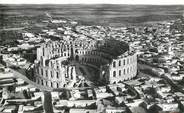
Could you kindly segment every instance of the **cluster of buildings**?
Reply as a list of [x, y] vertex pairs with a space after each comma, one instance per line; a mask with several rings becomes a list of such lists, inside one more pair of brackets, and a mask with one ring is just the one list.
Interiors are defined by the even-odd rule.
[[144, 82], [140, 86], [139, 84], [135, 85], [134, 83], [134, 88], [141, 94], [141, 98], [144, 99], [151, 110], [150, 112], [155, 110], [156, 108], [163, 112], [183, 112], [183, 88], [181, 83], [183, 82], [183, 57], [182, 59], [183, 53], [183, 43], [182, 39], [184, 35], [181, 29], [172, 27], [177, 23], [180, 22], [180, 25], [183, 25], [181, 19], [174, 21], [166, 21], [162, 23], [150, 25], [142, 29], [138, 27], [133, 31], [137, 31], [133, 35], [133, 37], [136, 37], [137, 41], [132, 41], [131, 45], [137, 52], [139, 58], [138, 63], [139, 72], [146, 77], [143, 79], [139, 79]]
[[34, 113], [42, 112], [43, 110], [41, 98], [42, 94], [42, 92], [38, 92], [40, 91], [32, 85], [27, 83], [28, 82], [24, 79], [24, 75], [20, 76], [11, 69], [7, 67], [0, 65], [0, 100], [1, 98], [0, 105], [0, 112], [5, 113], [15, 113], [32, 112], [36, 112]]
[[[1, 63], [6, 65], [0, 67], [0, 112], [15, 113], [13, 112], [53, 113], [113, 113], [182, 113], [184, 110], [184, 93], [182, 84], [184, 75], [183, 48], [183, 31], [176, 27], [175, 29], [176, 24], [182, 25], [181, 19], [174, 21], [166, 21], [147, 25], [118, 27], [88, 26], [78, 25], [77, 22], [65, 19], [54, 19], [49, 16], [50, 20], [43, 20], [43, 22], [49, 26], [41, 28], [40, 33], [22, 32], [24, 39], [18, 41], [19, 43], [18, 48], [34, 51], [35, 57], [34, 62], [31, 62], [14, 52], [19, 50], [14, 47], [0, 46], [1, 54], [0, 53]], [[32, 74], [32, 80], [29, 79], [7, 64], [15, 65], [21, 67], [27, 65], [34, 70]], [[48, 95], [44, 92], [49, 92]]]
[[27, 60], [23, 58], [19, 55], [15, 54], [4, 54], [3, 53], [2, 58], [1, 60], [5, 62], [7, 62], [7, 64], [9, 64], [10, 67], [11, 65], [14, 66], [22, 66], [26, 65], [27, 61]]

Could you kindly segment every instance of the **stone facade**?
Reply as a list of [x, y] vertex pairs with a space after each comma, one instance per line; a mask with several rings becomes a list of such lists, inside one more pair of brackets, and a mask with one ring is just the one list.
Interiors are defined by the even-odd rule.
[[105, 66], [101, 66], [101, 76], [100, 74], [101, 79], [106, 81], [106, 82], [111, 84], [121, 82], [125, 80], [129, 80], [136, 76], [137, 72], [137, 55], [135, 53], [131, 53], [133, 54], [126, 56], [115, 59], [113, 59], [111, 63]]

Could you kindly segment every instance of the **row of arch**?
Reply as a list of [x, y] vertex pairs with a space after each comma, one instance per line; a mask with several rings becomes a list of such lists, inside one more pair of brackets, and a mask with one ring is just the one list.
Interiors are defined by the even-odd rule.
[[131, 66], [123, 69], [115, 70], [114, 70], [112, 75], [114, 76], [112, 77], [119, 77], [117, 76], [121, 77], [122, 75], [133, 74], [135, 72], [136, 72], [137, 69], [136, 66]]
[[113, 68], [115, 68], [119, 66], [123, 66], [132, 64], [133, 63], [137, 62], [137, 60], [136, 56], [132, 56], [122, 59], [115, 61], [117, 60], [113, 61]]
[[110, 69], [110, 73], [109, 78], [107, 77], [105, 78], [110, 80], [107, 80], [111, 83], [121, 81], [127, 80], [132, 78], [136, 76], [137, 72], [137, 56], [135, 53], [134, 55], [126, 57], [127, 58], [123, 58], [113, 61], [111, 65], [112, 65]]
[[89, 55], [100, 56], [104, 57], [102, 56], [111, 56], [108, 54], [103, 52], [92, 50], [78, 49], [77, 48], [75, 52], [77, 53], [75, 54], [82, 55]]
[[59, 71], [57, 71], [46, 69], [42, 67], [38, 67], [37, 70], [37, 72], [35, 73], [37, 73], [43, 77], [48, 78], [50, 78], [53, 79], [51, 78], [60, 79], [61, 76], [59, 75], [61, 75]]
[[[37, 68], [35, 73], [36, 77], [38, 77], [40, 79], [47, 80], [51, 82], [57, 82], [60, 83], [65, 84], [67, 82], [66, 79], [70, 79], [74, 81], [76, 80], [76, 75], [71, 74], [73, 73], [73, 67], [70, 66], [63, 69], [64, 70], [56, 69], [50, 69], [50, 67], [46, 67], [40, 66], [38, 67]], [[47, 82], [44, 84], [42, 85], [44, 85], [48, 86]], [[42, 84], [42, 80], [40, 83], [41, 84]], [[52, 85], [52, 83], [51, 83], [50, 88]]]
[[[68, 56], [68, 58], [71, 54], [73, 48], [81, 49], [85, 50], [85, 46], [88, 47], [88, 50], [90, 46], [91, 48], [91, 50], [94, 49], [94, 45], [93, 43], [85, 44], [75, 44], [75, 46], [72, 45], [72, 43], [68, 43], [58, 42], [60, 43], [56, 42], [52, 42], [40, 47], [41, 48], [38, 48], [40, 53], [42, 54], [38, 54], [39, 56], [37, 57], [41, 57], [42, 56], [51, 58], [55, 56]], [[96, 54], [96, 53], [92, 51], [93, 52], [89, 53], [87, 54]], [[80, 54], [82, 54], [82, 51], [80, 51]]]
[[93, 64], [97, 66], [99, 66], [99, 64], [109, 63], [109, 61], [100, 57], [96, 56], [97, 57], [91, 57], [83, 56], [80, 61], [83, 62]]
[[38, 84], [49, 87], [57, 88], [61, 87], [65, 87], [65, 83], [64, 85], [62, 85], [58, 82], [45, 80], [41, 78], [38, 78], [37, 76], [36, 83]]

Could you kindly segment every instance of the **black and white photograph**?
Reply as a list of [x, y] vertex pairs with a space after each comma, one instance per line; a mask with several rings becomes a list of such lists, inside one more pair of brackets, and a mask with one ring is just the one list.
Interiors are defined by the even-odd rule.
[[0, 0], [0, 113], [184, 113], [184, 0]]

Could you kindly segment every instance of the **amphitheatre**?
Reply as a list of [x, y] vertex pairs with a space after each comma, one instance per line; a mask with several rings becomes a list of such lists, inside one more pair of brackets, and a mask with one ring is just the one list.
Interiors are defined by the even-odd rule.
[[53, 88], [63, 88], [84, 87], [94, 87], [100, 85], [111, 84], [115, 84], [122, 81], [129, 80], [136, 76], [137, 72], [137, 56], [135, 52], [131, 50], [128, 44], [122, 41], [112, 39], [96, 40], [88, 38], [76, 38], [75, 40], [71, 39], [55, 41], [49, 41], [41, 45], [37, 50], [37, 58], [35, 61], [35, 69], [34, 73], [35, 79], [34, 81], [38, 84], [48, 87]]

